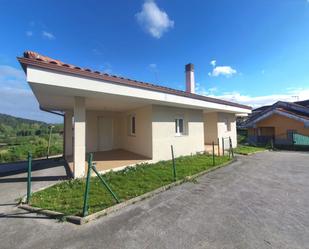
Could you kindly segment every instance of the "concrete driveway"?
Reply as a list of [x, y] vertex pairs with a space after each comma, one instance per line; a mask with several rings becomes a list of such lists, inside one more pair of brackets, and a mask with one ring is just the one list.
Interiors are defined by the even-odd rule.
[[[186, 183], [144, 201], [123, 209], [118, 212], [88, 224], [81, 226], [66, 223], [62, 223], [16, 209], [11, 207], [10, 211], [0, 219], [0, 248], [161, 248], [242, 248], [246, 249], [255, 248], [286, 248], [290, 249], [309, 248], [309, 154], [294, 152], [266, 152], [246, 157], [239, 157], [238, 162], [199, 178], [197, 183]], [[1, 201], [4, 196], [1, 192]]]

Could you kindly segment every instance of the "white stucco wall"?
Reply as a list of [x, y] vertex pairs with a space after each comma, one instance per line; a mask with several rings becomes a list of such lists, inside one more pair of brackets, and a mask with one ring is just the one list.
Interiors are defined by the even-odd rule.
[[[152, 130], [153, 161], [166, 160], [171, 159], [171, 150], [170, 146], [173, 145], [174, 149], [175, 156], [188, 155], [192, 153], [200, 152], [204, 150], [204, 138], [203, 115], [202, 111], [198, 110], [178, 108], [162, 106], [158, 106], [154, 105], [152, 109]], [[184, 119], [185, 127], [185, 135], [179, 136], [175, 135], [175, 118], [180, 117], [181, 115]]]

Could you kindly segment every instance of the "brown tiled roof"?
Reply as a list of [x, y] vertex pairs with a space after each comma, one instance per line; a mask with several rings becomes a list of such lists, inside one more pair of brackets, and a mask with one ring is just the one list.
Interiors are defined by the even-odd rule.
[[251, 111], [252, 107], [232, 102], [200, 95], [174, 89], [153, 84], [130, 79], [96, 71], [86, 68], [82, 68], [74, 65], [68, 64], [58, 60], [53, 59], [49, 57], [41, 55], [35, 52], [29, 51], [25, 51], [23, 57], [18, 57], [19, 62], [20, 62], [24, 69], [28, 65], [30, 65], [57, 71], [64, 72], [87, 77], [91, 78], [100, 79], [118, 84], [124, 85], [156, 91], [191, 98], [219, 104], [237, 107], [247, 109]]

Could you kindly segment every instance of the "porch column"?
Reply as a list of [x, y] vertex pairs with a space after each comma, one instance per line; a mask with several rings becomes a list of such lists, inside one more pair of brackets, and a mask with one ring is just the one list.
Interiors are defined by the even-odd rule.
[[66, 158], [73, 155], [73, 139], [72, 134], [72, 118], [73, 114], [71, 111], [67, 111], [65, 112], [64, 121], [64, 154], [65, 158]]
[[86, 139], [85, 135], [86, 127], [85, 102], [85, 99], [81, 97], [75, 97], [74, 102], [74, 178], [78, 178], [86, 176], [85, 175], [85, 159], [86, 147], [85, 145]]

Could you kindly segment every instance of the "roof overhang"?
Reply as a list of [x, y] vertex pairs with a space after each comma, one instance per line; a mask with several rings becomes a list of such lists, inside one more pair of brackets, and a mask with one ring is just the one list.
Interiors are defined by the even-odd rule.
[[132, 85], [127, 85], [113, 81], [103, 79], [102, 77], [96, 77], [84, 75], [80, 75], [62, 70], [55, 70], [52, 68], [45, 68], [39, 65], [23, 62], [22, 58], [20, 58], [21, 63], [27, 75], [27, 80], [33, 91], [41, 107], [46, 109], [62, 111], [68, 110], [72, 110], [74, 106], [74, 96], [86, 97], [86, 108], [90, 110], [105, 110], [122, 111], [143, 105], [154, 104], [188, 108], [204, 110], [206, 112], [212, 111], [231, 112], [229, 113], [244, 114], [251, 113], [251, 109], [246, 106], [240, 105], [219, 100], [213, 101], [209, 97], [210, 101], [169, 93], [164, 90], [160, 91]]

